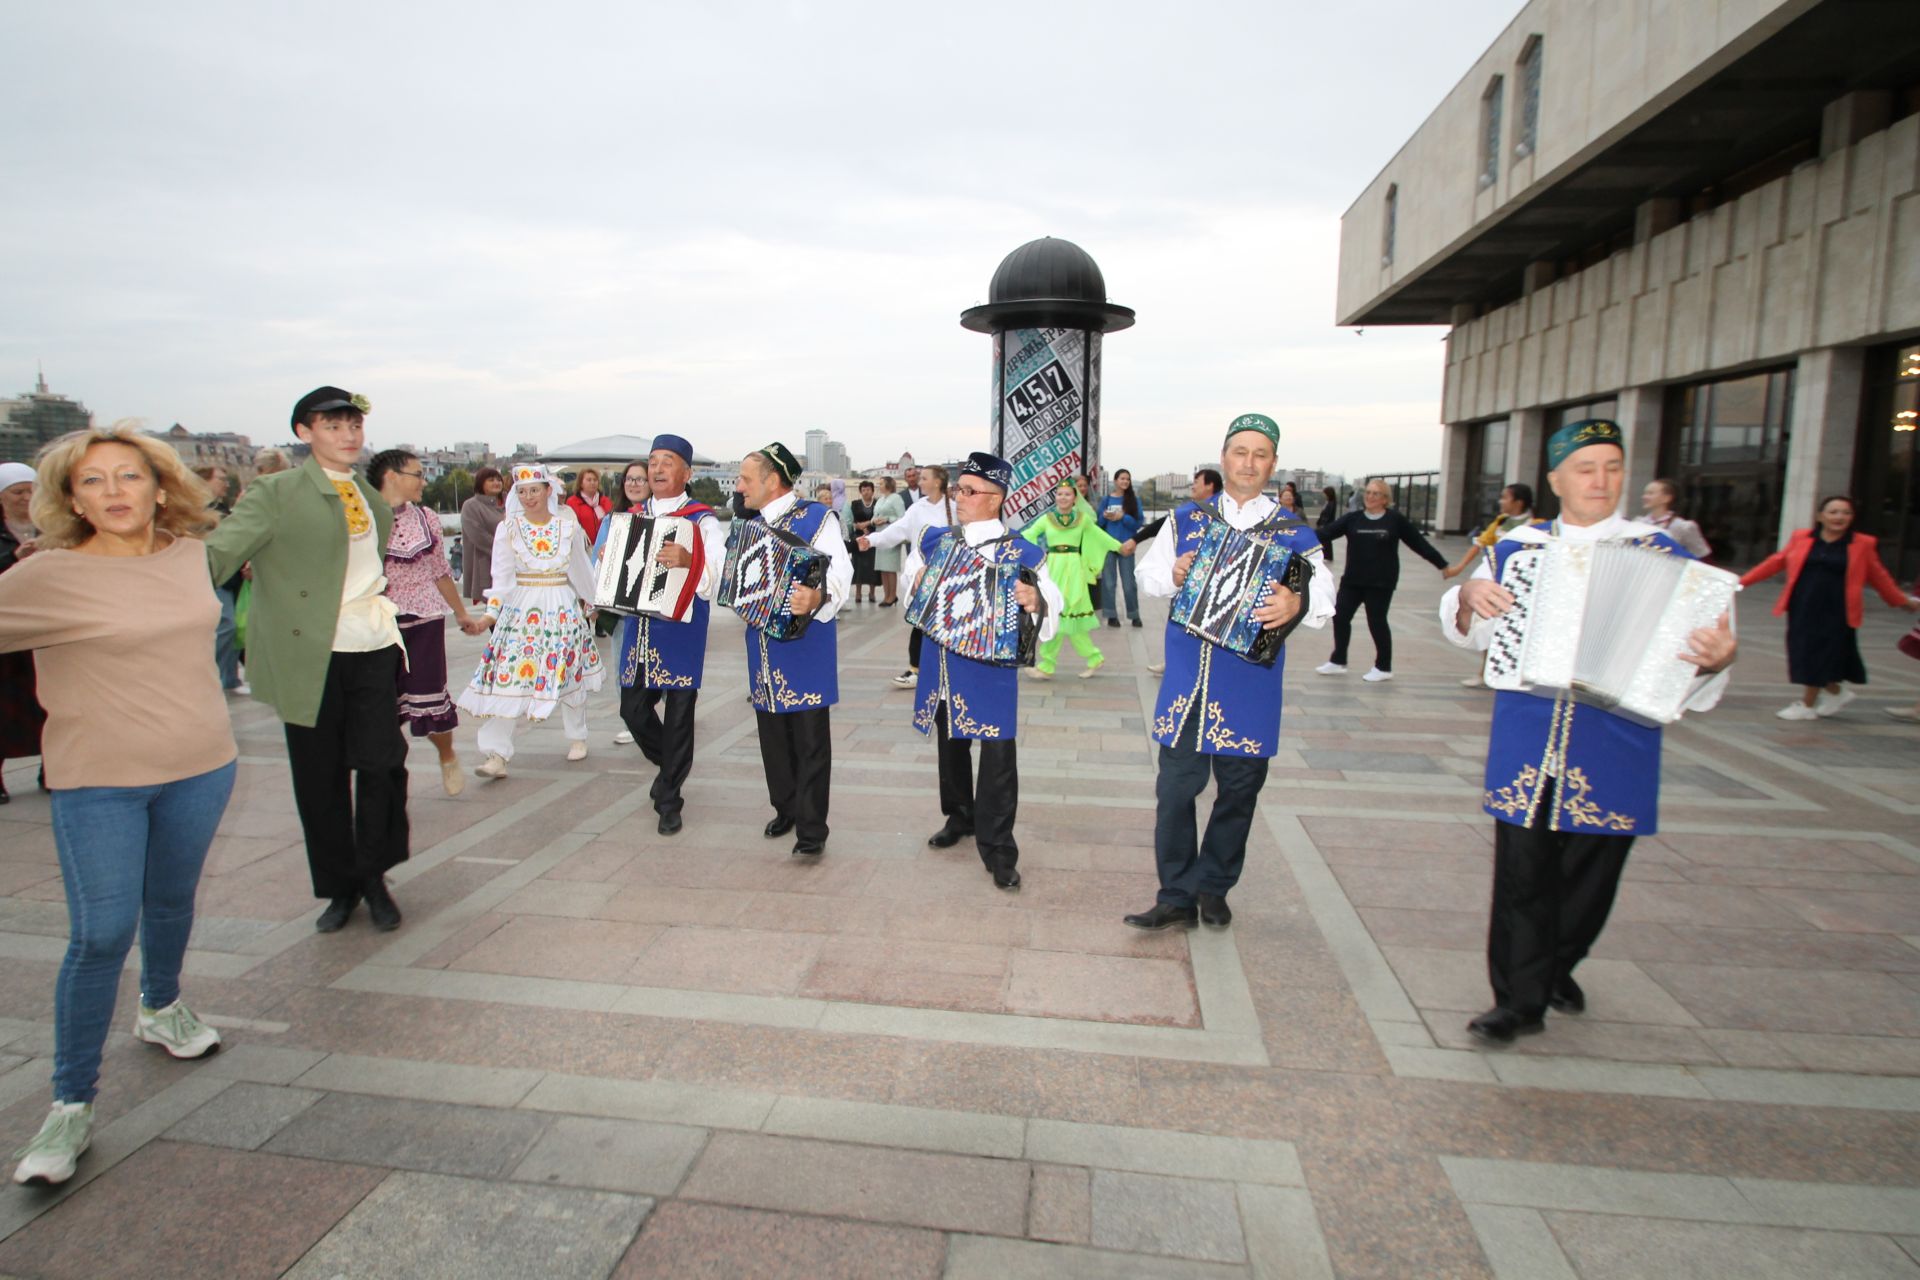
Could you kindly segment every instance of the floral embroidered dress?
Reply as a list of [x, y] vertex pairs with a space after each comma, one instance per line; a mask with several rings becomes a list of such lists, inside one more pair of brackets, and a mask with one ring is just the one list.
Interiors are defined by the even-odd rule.
[[473, 714], [543, 720], [560, 704], [583, 706], [588, 693], [600, 689], [605, 675], [581, 601], [592, 597], [593, 587], [587, 540], [574, 513], [560, 507], [544, 523], [532, 523], [522, 510], [509, 514], [500, 525], [495, 541], [487, 614], [497, 619], [475, 674], [456, 702]]

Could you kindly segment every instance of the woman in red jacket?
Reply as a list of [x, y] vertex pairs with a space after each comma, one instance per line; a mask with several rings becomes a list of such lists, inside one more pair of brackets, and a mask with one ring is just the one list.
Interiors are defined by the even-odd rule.
[[1911, 611], [1920, 609], [1920, 601], [1901, 591], [1877, 556], [1877, 539], [1853, 529], [1856, 513], [1852, 498], [1834, 495], [1821, 501], [1814, 528], [1794, 531], [1786, 546], [1741, 577], [1742, 586], [1751, 585], [1785, 571], [1788, 578], [1772, 612], [1787, 615], [1787, 645], [1790, 681], [1803, 687], [1803, 698], [1775, 713], [1784, 720], [1810, 720], [1835, 714], [1856, 696], [1842, 683], [1865, 684], [1867, 679], [1856, 636], [1864, 614], [1863, 593], [1869, 582], [1889, 605]]
[[600, 475], [596, 469], [589, 467], [581, 470], [576, 478], [574, 492], [566, 500], [566, 505], [576, 514], [589, 545], [596, 537], [600, 521], [613, 510], [610, 499], [599, 491]]

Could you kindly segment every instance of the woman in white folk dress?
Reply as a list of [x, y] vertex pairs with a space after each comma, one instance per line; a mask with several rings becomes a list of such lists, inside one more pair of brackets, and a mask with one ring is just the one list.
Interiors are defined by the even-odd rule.
[[559, 706], [571, 762], [587, 756], [587, 696], [602, 687], [604, 672], [589, 622], [593, 580], [587, 537], [573, 512], [552, 502], [551, 477], [541, 464], [515, 464], [507, 511], [494, 540], [491, 582], [485, 613], [492, 631], [475, 674], [456, 702], [459, 707], [482, 718], [476, 740], [486, 759], [474, 772], [485, 779], [505, 778], [514, 749], [514, 733], [523, 720], [543, 721]]

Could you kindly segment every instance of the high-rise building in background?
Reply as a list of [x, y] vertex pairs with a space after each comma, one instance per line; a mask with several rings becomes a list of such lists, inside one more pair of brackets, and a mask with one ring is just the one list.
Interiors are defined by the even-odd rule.
[[849, 462], [845, 447], [841, 442], [828, 440], [825, 445], [820, 469], [830, 476], [843, 477], [849, 473]]
[[0, 461], [31, 463], [41, 447], [62, 435], [89, 427], [92, 423], [92, 415], [83, 404], [50, 391], [42, 371], [37, 377], [34, 391], [14, 399], [0, 400]]
[[829, 442], [828, 433], [820, 429], [812, 429], [805, 434], [805, 465], [808, 470], [816, 471], [825, 470], [825, 451]]

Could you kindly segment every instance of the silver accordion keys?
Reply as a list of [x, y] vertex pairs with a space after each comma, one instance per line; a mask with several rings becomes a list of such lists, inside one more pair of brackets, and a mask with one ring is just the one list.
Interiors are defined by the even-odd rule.
[[1038, 618], [1019, 605], [1013, 589], [1022, 581], [1038, 588], [1037, 574], [1017, 561], [999, 559], [999, 549], [1022, 543], [1014, 534], [973, 547], [957, 534], [950, 534], [936, 542], [907, 606], [906, 619], [935, 643], [953, 653], [990, 665], [1013, 667], [1034, 665], [1037, 655]]
[[822, 588], [828, 566], [828, 557], [794, 534], [771, 526], [760, 519], [734, 518], [729, 529], [726, 554], [717, 603], [736, 612], [743, 622], [775, 640], [798, 640], [812, 619], [812, 613], [795, 615], [790, 604], [792, 590], [797, 587]]
[[696, 521], [678, 516], [652, 516], [630, 511], [607, 515], [608, 528], [595, 580], [594, 607], [625, 615], [651, 615], [682, 622], [691, 613], [699, 581], [693, 568], [671, 568], [657, 563], [656, 555], [664, 545], [684, 546], [698, 560], [700, 548]]
[[[1305, 616], [1313, 567], [1305, 556], [1275, 544], [1272, 533], [1298, 521], [1275, 520], [1245, 531], [1235, 529], [1210, 506], [1198, 507], [1208, 522], [1188, 572], [1170, 607], [1170, 620], [1188, 633], [1258, 665], [1271, 666], [1288, 636]], [[1286, 625], [1268, 629], [1252, 616], [1281, 585], [1301, 596], [1301, 609]]]
[[1628, 541], [1577, 543], [1555, 540], [1511, 552], [1502, 569], [1501, 582], [1515, 597], [1515, 606], [1497, 620], [1486, 661], [1485, 681], [1490, 688], [1556, 697], [1564, 693], [1639, 723], [1660, 725], [1677, 721], [1699, 671], [1679, 657], [1692, 630], [1713, 626], [1729, 611], [1739, 587], [1738, 576], [1699, 561]]

